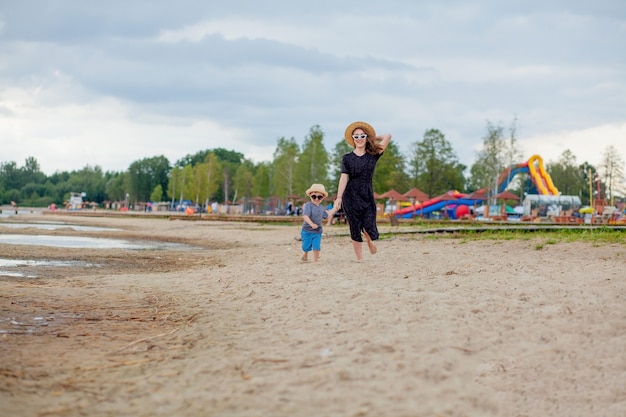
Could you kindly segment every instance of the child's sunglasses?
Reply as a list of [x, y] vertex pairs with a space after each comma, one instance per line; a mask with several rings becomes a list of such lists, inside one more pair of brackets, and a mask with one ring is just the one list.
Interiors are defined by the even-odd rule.
[[324, 198], [324, 196], [320, 195], [312, 195], [310, 196], [312, 199], [316, 199], [320, 200]]

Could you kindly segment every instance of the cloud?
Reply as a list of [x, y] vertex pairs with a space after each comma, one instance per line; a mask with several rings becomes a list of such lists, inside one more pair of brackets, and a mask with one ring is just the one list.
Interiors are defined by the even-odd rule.
[[[240, 0], [202, 2], [186, 0], [174, 3], [141, 1], [90, 4], [70, 0], [55, 2], [13, 3], [0, 14], [0, 128], [3, 141], [0, 162], [35, 156], [47, 171], [82, 168], [84, 161], [97, 161], [106, 170], [124, 170], [135, 159], [164, 153], [171, 161], [221, 143], [256, 160], [270, 159], [278, 137], [294, 137], [301, 143], [312, 125], [320, 125], [327, 136], [325, 144], [331, 149], [341, 138], [345, 126], [353, 120], [364, 119], [391, 133], [403, 151], [431, 128], [442, 130], [466, 166], [471, 164], [484, 136], [486, 120], [507, 125], [517, 116], [521, 140], [526, 141], [529, 152], [549, 155], [563, 143], [579, 142], [576, 133], [605, 128], [605, 137], [619, 136], [626, 117], [625, 57], [621, 51], [626, 28], [624, 8], [619, 1], [565, 1], [512, 4], [493, 1], [418, 2], [393, 0], [384, 3], [363, 1], [332, 2], [327, 0], [304, 4], [278, 0], [270, 5]], [[53, 159], [51, 140], [60, 152]]]
[[[173, 163], [186, 155], [201, 150], [220, 147], [241, 152], [253, 160], [262, 160], [271, 156], [264, 147], [250, 146], [247, 142], [248, 133], [245, 128], [237, 129], [222, 126], [217, 122], [210, 120], [155, 116], [114, 98], [91, 97], [78, 104], [58, 101], [54, 98], [77, 89], [65, 82], [45, 88], [38, 87], [28, 91], [16, 88], [5, 91], [0, 100], [13, 103], [4, 113], [10, 117], [0, 116], [0, 134], [13, 139], [3, 145], [3, 152], [16, 156], [12, 159], [19, 164], [30, 156], [35, 156], [44, 171], [49, 174], [55, 171], [70, 171], [86, 166], [100, 166], [106, 171], [125, 171], [133, 161], [154, 156], [164, 155]], [[84, 95], [82, 91], [74, 91], [75, 95]]]
[[623, 158], [626, 158], [626, 122], [621, 123], [609, 124], [579, 130], [555, 132], [538, 134], [526, 139], [520, 140], [521, 145], [532, 154], [537, 153], [547, 162], [557, 162], [565, 150], [570, 150], [576, 157], [578, 164], [586, 162], [596, 166], [600, 165], [603, 157], [609, 146], [613, 146]]

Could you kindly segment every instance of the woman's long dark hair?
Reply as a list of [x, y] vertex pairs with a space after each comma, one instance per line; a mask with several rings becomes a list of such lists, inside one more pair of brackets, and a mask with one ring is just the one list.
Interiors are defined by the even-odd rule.
[[372, 155], [374, 155], [379, 154], [382, 150], [383, 149], [376, 139], [376, 137], [371, 137], [373, 136], [368, 135], [366, 140], [367, 140], [365, 148], [366, 152]]

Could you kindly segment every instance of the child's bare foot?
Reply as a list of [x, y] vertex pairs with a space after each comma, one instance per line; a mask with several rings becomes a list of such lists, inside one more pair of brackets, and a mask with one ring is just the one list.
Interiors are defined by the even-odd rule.
[[308, 255], [306, 252], [302, 255], [301, 260], [303, 262], [307, 262], [308, 260]]

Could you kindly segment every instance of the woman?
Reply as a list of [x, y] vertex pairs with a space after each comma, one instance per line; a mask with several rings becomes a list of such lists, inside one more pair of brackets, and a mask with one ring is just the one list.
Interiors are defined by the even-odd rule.
[[355, 150], [343, 156], [342, 161], [341, 172], [336, 199], [334, 203], [333, 212], [338, 211], [342, 206], [348, 221], [353, 247], [358, 262], [362, 260], [362, 245], [364, 236], [371, 254], [376, 254], [376, 248], [373, 241], [378, 239], [379, 235], [376, 224], [376, 206], [373, 188], [373, 176], [377, 161], [391, 140], [391, 134], [377, 136], [375, 130], [370, 124], [363, 122], [354, 122], [347, 127], [344, 135], [345, 139]]

